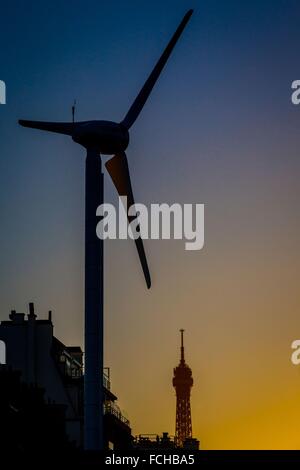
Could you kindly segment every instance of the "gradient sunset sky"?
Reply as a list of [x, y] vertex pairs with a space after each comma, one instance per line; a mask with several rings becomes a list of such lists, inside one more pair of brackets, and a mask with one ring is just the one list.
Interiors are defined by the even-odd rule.
[[[145, 243], [154, 285], [147, 291], [132, 241], [108, 241], [105, 246], [105, 365], [111, 367], [112, 387], [131, 422], [134, 434], [175, 432], [175, 399], [171, 375], [179, 359], [179, 328], [185, 328], [186, 359], [193, 371], [192, 409], [193, 431], [204, 449], [300, 449], [300, 369], [290, 363], [291, 341], [300, 338], [300, 215], [300, 108], [291, 104], [291, 81], [300, 78], [300, 5], [298, 0], [205, 1], [185, 0], [54, 1], [48, 2], [22, 0], [1, 4], [1, 49], [0, 78], [7, 84], [7, 104], [0, 107], [0, 320], [7, 319], [10, 310], [26, 311], [28, 301], [34, 301], [42, 318], [52, 309], [56, 336], [67, 344], [83, 344], [84, 196], [84, 150], [67, 137], [20, 128], [17, 119], [70, 121], [72, 101], [77, 98], [77, 119], [121, 120], [187, 9], [196, 10], [151, 96], [131, 132], [131, 143], [127, 151], [137, 203], [205, 203], [205, 248], [201, 251], [184, 251], [184, 241], [149, 241]], [[105, 175], [106, 202], [118, 202], [109, 177]]]

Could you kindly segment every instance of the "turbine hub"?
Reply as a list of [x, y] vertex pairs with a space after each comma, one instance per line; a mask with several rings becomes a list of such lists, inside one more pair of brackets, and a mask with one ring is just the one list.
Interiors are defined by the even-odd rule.
[[121, 124], [108, 121], [87, 121], [74, 124], [74, 131], [71, 136], [73, 140], [86, 148], [92, 148], [102, 154], [112, 155], [121, 152], [125, 151], [129, 143], [129, 134], [127, 129]]

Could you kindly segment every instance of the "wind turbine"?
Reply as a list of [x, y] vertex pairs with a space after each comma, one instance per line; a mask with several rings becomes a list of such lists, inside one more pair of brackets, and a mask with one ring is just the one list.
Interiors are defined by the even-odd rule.
[[[103, 175], [101, 167], [101, 154], [114, 155], [111, 159], [106, 162], [105, 166], [120, 196], [126, 196], [128, 208], [134, 204], [134, 200], [127, 158], [125, 152], [129, 142], [129, 130], [136, 120], [145, 104], [171, 53], [189, 20], [194, 10], [188, 10], [161, 56], [123, 120], [119, 123], [109, 121], [99, 120], [76, 122], [47, 122], [24, 120], [19, 120], [19, 124], [25, 127], [67, 135], [72, 137], [73, 141], [83, 146], [86, 150], [85, 191], [85, 361], [84, 384], [84, 446], [86, 450], [98, 450], [103, 448], [103, 241], [97, 238], [96, 231], [97, 220], [96, 213], [97, 207], [103, 203]], [[137, 250], [147, 287], [151, 288], [151, 279], [142, 240], [139, 236], [135, 241]], [[129, 223], [137, 216], [130, 216]]]

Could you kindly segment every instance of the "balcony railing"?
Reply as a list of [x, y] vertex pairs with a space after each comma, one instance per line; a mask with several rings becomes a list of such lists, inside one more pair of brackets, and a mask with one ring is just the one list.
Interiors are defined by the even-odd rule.
[[129, 427], [130, 427], [130, 423], [128, 419], [123, 415], [119, 407], [111, 402], [106, 402], [104, 405], [104, 414], [110, 414], [114, 416], [123, 423]]
[[110, 384], [110, 380], [109, 375], [106, 374], [106, 372], [103, 372], [103, 386], [108, 390], [110, 390], [111, 385]]

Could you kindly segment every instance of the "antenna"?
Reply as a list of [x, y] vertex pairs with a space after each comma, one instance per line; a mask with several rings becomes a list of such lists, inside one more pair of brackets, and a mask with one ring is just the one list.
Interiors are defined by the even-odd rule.
[[73, 124], [75, 122], [75, 118], [76, 104], [76, 98], [73, 103], [72, 110], [72, 120]]
[[180, 330], [181, 334], [181, 363], [184, 363], [185, 362], [184, 355], [184, 347], [183, 338], [183, 334], [185, 330], [183, 329]]

